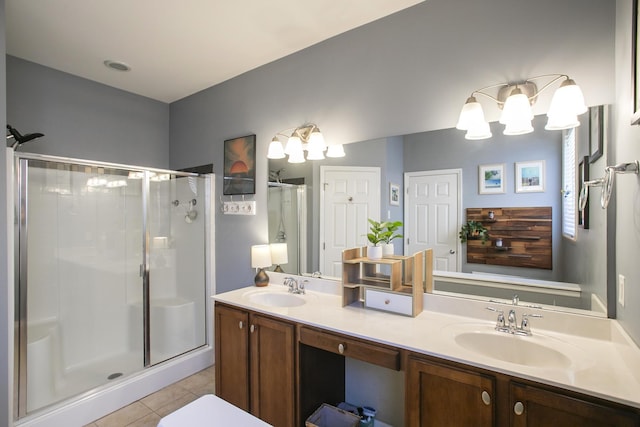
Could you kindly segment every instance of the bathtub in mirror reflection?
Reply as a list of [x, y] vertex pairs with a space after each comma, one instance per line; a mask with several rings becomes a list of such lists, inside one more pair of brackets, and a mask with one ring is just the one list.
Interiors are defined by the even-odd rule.
[[[277, 203], [275, 196], [280, 190], [277, 186], [269, 189], [269, 239], [273, 242], [280, 231], [284, 211], [286, 239], [292, 250], [295, 244], [302, 249], [299, 253], [303, 259], [297, 261], [303, 268], [291, 263], [283, 266], [285, 271], [296, 274], [311, 274], [322, 270], [319, 266], [319, 255], [323, 248], [324, 238], [320, 234], [322, 195], [324, 184], [320, 182], [320, 169], [326, 166], [377, 167], [381, 169], [380, 198], [380, 218], [406, 221], [403, 193], [399, 206], [389, 204], [389, 182], [402, 185], [405, 173], [460, 168], [462, 176], [459, 221], [465, 220], [465, 209], [472, 207], [512, 207], [551, 206], [553, 211], [552, 270], [466, 263], [466, 246], [458, 241], [451, 250], [459, 253], [460, 265], [453, 271], [468, 275], [467, 281], [475, 281], [479, 273], [495, 275], [497, 285], [483, 286], [452, 282], [449, 278], [435, 283], [435, 290], [470, 296], [480, 296], [508, 301], [516, 294], [520, 294], [522, 300], [531, 303], [585, 310], [597, 315], [607, 314], [607, 258], [614, 236], [607, 236], [607, 221], [611, 221], [597, 203], [592, 203], [590, 209], [590, 230], [577, 229], [576, 239], [564, 237], [561, 229], [562, 217], [561, 183], [562, 169], [562, 133], [544, 131], [544, 116], [534, 118], [534, 133], [508, 138], [495, 131], [493, 139], [482, 141], [467, 141], [457, 129], [447, 129], [345, 144], [346, 157], [298, 164], [269, 160], [271, 179], [276, 173], [281, 182], [305, 183], [306, 211], [298, 211], [297, 204]], [[515, 192], [515, 162], [545, 160], [546, 168], [546, 187], [544, 192], [525, 194]], [[506, 190], [504, 194], [486, 195], [478, 192], [478, 168], [482, 164], [505, 163]], [[576, 130], [576, 151], [579, 158], [588, 152], [588, 120]], [[396, 255], [406, 251], [406, 238], [412, 235], [406, 226], [402, 232], [405, 236], [405, 243], [396, 241]], [[605, 166], [608, 150], [605, 146], [605, 155], [589, 166], [596, 172]], [[502, 283], [532, 280], [548, 290], [542, 291], [539, 286]], [[293, 236], [300, 228], [306, 232], [305, 239], [301, 242]], [[568, 297], [562, 285], [573, 289]], [[361, 245], [367, 245], [363, 234]], [[298, 224], [292, 221], [293, 216], [298, 218]]]

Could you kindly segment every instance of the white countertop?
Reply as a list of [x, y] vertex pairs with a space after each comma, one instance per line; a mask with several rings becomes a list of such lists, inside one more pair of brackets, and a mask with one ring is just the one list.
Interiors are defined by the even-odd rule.
[[640, 408], [640, 351], [615, 320], [610, 319], [516, 307], [519, 321], [522, 313], [539, 312], [545, 317], [531, 319], [532, 337], [512, 337], [518, 339], [543, 342], [552, 347], [556, 344], [564, 349], [571, 359], [571, 366], [563, 369], [529, 366], [505, 362], [467, 350], [455, 343], [452, 333], [458, 328], [468, 325], [481, 327], [490, 332], [495, 324], [496, 314], [484, 309], [491, 303], [425, 294], [425, 310], [414, 318], [356, 307], [342, 307], [342, 297], [336, 294], [307, 290], [306, 295], [300, 295], [307, 303], [296, 307], [269, 307], [249, 301], [248, 294], [260, 291], [286, 292], [286, 288], [278, 283], [261, 288], [251, 286], [213, 296], [214, 300], [304, 324], [405, 349], [556, 386]]

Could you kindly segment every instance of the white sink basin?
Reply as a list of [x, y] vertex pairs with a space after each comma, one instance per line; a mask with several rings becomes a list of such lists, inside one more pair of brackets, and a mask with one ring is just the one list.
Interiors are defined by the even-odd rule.
[[295, 307], [303, 305], [307, 302], [306, 301], [303, 295], [299, 295], [276, 291], [255, 291], [248, 294], [247, 298], [253, 303], [271, 307]]
[[591, 365], [592, 361], [582, 350], [558, 338], [533, 332], [533, 336], [521, 336], [495, 330], [493, 325], [473, 323], [461, 323], [457, 324], [451, 324], [443, 328], [443, 333], [453, 340], [456, 345], [475, 354], [503, 362], [536, 368], [566, 370]]
[[568, 368], [572, 365], [569, 357], [561, 352], [555, 349], [532, 340], [533, 337], [519, 336], [496, 331], [494, 332], [466, 332], [458, 334], [454, 338], [456, 343], [465, 349], [502, 361], [521, 365], [554, 368]]

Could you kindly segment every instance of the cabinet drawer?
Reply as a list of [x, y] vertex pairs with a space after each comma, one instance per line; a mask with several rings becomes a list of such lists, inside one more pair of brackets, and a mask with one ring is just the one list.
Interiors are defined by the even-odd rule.
[[406, 295], [382, 291], [369, 288], [365, 288], [365, 307], [410, 316], [412, 316], [413, 312], [413, 297], [410, 295]]
[[306, 327], [301, 327], [299, 334], [300, 343], [327, 351], [356, 359], [398, 371], [400, 370], [400, 350], [376, 344], [365, 342], [341, 335], [333, 334], [320, 331]]

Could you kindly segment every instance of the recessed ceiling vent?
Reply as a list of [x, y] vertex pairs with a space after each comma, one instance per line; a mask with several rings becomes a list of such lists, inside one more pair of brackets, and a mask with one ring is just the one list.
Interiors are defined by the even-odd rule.
[[104, 65], [110, 69], [118, 71], [126, 72], [131, 70], [131, 67], [127, 64], [123, 62], [119, 61], [109, 60], [105, 60]]

